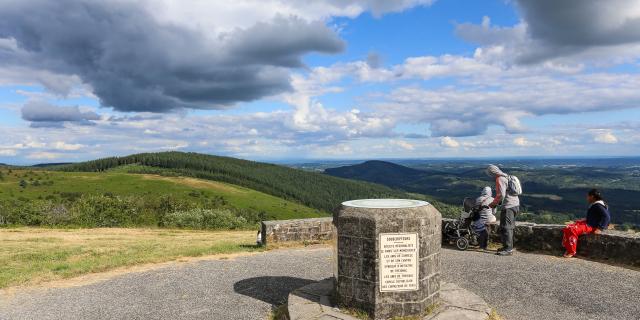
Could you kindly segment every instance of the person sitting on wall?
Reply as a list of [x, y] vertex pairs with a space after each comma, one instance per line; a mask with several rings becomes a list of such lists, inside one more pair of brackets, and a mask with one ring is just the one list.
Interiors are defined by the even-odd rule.
[[474, 230], [478, 235], [478, 240], [480, 249], [485, 250], [487, 249], [488, 241], [488, 235], [487, 224], [493, 223], [497, 220], [494, 214], [494, 210], [488, 206], [495, 200], [492, 196], [492, 191], [491, 187], [487, 186], [481, 191], [481, 195], [475, 200], [475, 205], [478, 209], [478, 219], [473, 221], [472, 225]]
[[583, 234], [592, 234], [590, 233], [600, 234], [602, 230], [606, 230], [610, 222], [610, 213], [600, 191], [596, 189], [591, 189], [587, 195], [587, 200], [590, 205], [587, 214], [586, 219], [580, 219], [573, 223], [566, 226], [563, 230], [563, 238], [562, 243], [566, 250], [563, 256], [566, 258], [571, 258], [576, 256], [578, 237]]

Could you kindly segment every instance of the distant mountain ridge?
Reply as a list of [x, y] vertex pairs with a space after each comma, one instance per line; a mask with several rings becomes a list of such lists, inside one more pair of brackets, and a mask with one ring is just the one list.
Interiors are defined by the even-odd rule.
[[370, 160], [359, 164], [325, 169], [325, 173], [329, 175], [343, 178], [360, 180], [392, 186], [404, 186], [407, 182], [415, 180], [428, 172], [419, 170], [396, 164], [391, 162], [376, 160]]
[[36, 167], [40, 168], [49, 167], [60, 166], [74, 164], [71, 162], [62, 162], [58, 163], [42, 163], [31, 165], [31, 167]]

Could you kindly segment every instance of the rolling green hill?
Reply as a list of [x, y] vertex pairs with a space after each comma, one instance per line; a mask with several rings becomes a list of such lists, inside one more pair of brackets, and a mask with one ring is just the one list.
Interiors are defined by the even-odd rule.
[[254, 228], [260, 220], [304, 218], [326, 216], [343, 201], [364, 198], [415, 198], [430, 201], [446, 216], [458, 215], [458, 208], [441, 203], [425, 195], [410, 194], [377, 184], [351, 180], [271, 164], [193, 153], [163, 152], [102, 159], [81, 163], [34, 168], [0, 168], [0, 225], [66, 226], [89, 227], [126, 227], [149, 226], [207, 229], [225, 229]]
[[[19, 200], [23, 201], [42, 200], [52, 200], [56, 202], [67, 200], [74, 200], [84, 195], [104, 195], [126, 197], [143, 197], [149, 199], [158, 199], [164, 196], [170, 196], [176, 200], [191, 203], [196, 203], [210, 201], [222, 201], [231, 207], [264, 212], [265, 218], [274, 219], [285, 219], [324, 216], [328, 213], [257, 191], [226, 183], [181, 177], [170, 177], [147, 174], [132, 174], [115, 171], [98, 173], [86, 172], [65, 172], [34, 170], [14, 170], [10, 173], [4, 172], [4, 178], [0, 182], [0, 201]], [[19, 181], [25, 181], [26, 185], [22, 187]]]
[[334, 177], [319, 173], [309, 172], [277, 165], [224, 157], [193, 153], [171, 152], [137, 154], [123, 157], [115, 157], [57, 167], [51, 169], [72, 172], [103, 172], [119, 168], [129, 173], [139, 173], [189, 177], [224, 182], [255, 190], [288, 200], [297, 202], [309, 207], [329, 212], [336, 208], [343, 201], [362, 198], [406, 197], [405, 193], [380, 185]]

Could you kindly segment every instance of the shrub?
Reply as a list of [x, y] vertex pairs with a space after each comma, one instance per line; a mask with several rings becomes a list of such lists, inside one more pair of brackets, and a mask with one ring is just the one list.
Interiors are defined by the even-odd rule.
[[133, 198], [113, 197], [109, 197], [102, 195], [92, 195], [88, 196], [83, 196], [73, 203], [71, 209], [71, 214], [75, 223], [81, 226], [88, 227], [122, 227], [138, 225], [141, 219], [141, 209]]
[[6, 224], [13, 225], [28, 225], [30, 226], [41, 225], [43, 221], [43, 213], [48, 211], [54, 206], [53, 202], [46, 200], [35, 199], [28, 201], [3, 201], [0, 205], [0, 216], [1, 214]]
[[41, 222], [43, 225], [56, 226], [62, 226], [67, 225], [72, 223], [72, 217], [68, 209], [62, 204], [55, 204], [52, 202], [49, 203], [52, 204], [45, 209], [41, 214]]
[[242, 228], [247, 226], [247, 221], [244, 217], [236, 215], [234, 212], [228, 209], [205, 209], [198, 208], [184, 211], [177, 211], [167, 214], [164, 221], [165, 226], [181, 228], [198, 229], [235, 229]]
[[0, 225], [58, 226], [95, 227], [122, 227], [145, 226], [173, 227], [197, 229], [234, 229], [255, 226], [260, 220], [264, 220], [265, 214], [252, 209], [238, 209], [228, 206], [221, 207], [222, 201], [201, 198], [202, 201], [190, 201], [167, 195], [156, 197], [130, 196], [119, 196], [112, 193], [106, 193], [102, 195], [91, 195], [72, 192], [61, 192], [59, 197], [52, 195], [48, 195], [39, 199], [30, 199], [23, 197], [12, 200], [0, 200]]
[[61, 198], [72, 202], [77, 200], [78, 199], [82, 196], [82, 193], [80, 192], [60, 192], [59, 194]]
[[635, 227], [632, 223], [627, 223], [629, 222], [616, 226], [616, 229], [624, 231], [632, 231], [636, 228]]

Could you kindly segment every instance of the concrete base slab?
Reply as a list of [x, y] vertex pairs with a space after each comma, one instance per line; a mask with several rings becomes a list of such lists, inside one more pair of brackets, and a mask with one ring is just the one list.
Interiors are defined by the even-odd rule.
[[[332, 304], [332, 297], [334, 288], [333, 279], [329, 278], [303, 287], [295, 290], [289, 294], [288, 301], [288, 309], [290, 320], [357, 320], [359, 319], [340, 311], [336, 306]], [[488, 319], [491, 309], [482, 298], [475, 294], [452, 283], [442, 282], [440, 292], [440, 300], [436, 309], [430, 314], [424, 317], [424, 320], [483, 320]]]
[[475, 294], [452, 283], [442, 282], [441, 286], [440, 295], [441, 300], [438, 308], [431, 314], [425, 317], [424, 320], [472, 320], [487, 319], [491, 312], [491, 309], [482, 298]]

